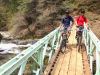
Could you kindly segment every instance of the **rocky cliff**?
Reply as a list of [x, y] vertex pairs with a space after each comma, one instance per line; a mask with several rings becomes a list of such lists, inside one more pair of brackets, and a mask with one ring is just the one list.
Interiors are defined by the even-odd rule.
[[[91, 26], [94, 32], [99, 36], [99, 33], [100, 31], [95, 31], [95, 28], [100, 26], [98, 24], [100, 20], [99, 13], [100, 15], [100, 5], [99, 7], [100, 1], [98, 0], [67, 0], [27, 0], [3, 0], [1, 1], [0, 2], [0, 20], [0, 30], [9, 30], [11, 34], [14, 38], [24, 38], [22, 39], [29, 38], [37, 38], [42, 37], [47, 34], [58, 26], [59, 26], [59, 22], [61, 19], [62, 15], [64, 15], [64, 11], [68, 8], [72, 9], [73, 10], [75, 8], [81, 8], [79, 7], [86, 9], [87, 13], [86, 14], [87, 18], [89, 18], [90, 22], [94, 25], [92, 26]], [[4, 9], [5, 7], [5, 11]]]

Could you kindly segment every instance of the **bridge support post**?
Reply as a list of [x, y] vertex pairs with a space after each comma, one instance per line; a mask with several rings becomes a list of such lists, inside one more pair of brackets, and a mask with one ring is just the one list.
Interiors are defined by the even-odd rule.
[[87, 32], [87, 41], [86, 39], [87, 45], [86, 43], [87, 49], [87, 54], [91, 53], [90, 52], [90, 37], [88, 31]]
[[58, 34], [58, 37], [55, 50], [57, 50], [58, 46], [59, 48], [61, 37], [61, 33], [58, 32], [57, 36]]
[[91, 73], [93, 73], [93, 56], [90, 56], [90, 65]]
[[23, 75], [24, 71], [27, 61], [25, 61], [21, 66], [20, 70], [19, 71], [18, 75]]
[[97, 47], [96, 54], [96, 74], [94, 75], [100, 75], [100, 52], [98, 51], [99, 49]]
[[93, 75], [93, 63], [94, 59], [93, 55], [94, 47], [91, 36], [89, 42], [89, 52], [90, 62], [90, 66], [91, 72]]

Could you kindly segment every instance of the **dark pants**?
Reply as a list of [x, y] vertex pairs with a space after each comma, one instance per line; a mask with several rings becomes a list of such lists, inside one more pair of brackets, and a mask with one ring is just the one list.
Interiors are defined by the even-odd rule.
[[84, 27], [82, 26], [77, 26], [76, 37], [79, 35], [80, 36], [82, 36], [83, 31]]

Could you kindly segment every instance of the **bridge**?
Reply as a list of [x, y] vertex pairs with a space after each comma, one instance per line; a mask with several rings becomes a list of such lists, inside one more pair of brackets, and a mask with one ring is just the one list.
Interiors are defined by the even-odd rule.
[[[47, 35], [43, 38], [41, 39], [33, 45], [28, 48], [10, 60], [6, 63], [1, 66], [0, 67], [0, 75], [100, 75], [100, 41], [91, 30], [91, 29], [88, 30], [86, 26], [86, 24], [83, 33], [83, 43], [84, 43], [82, 47], [81, 52], [79, 52], [77, 51], [75, 35], [75, 27], [74, 25], [71, 32], [71, 36], [69, 38], [68, 48], [66, 50], [64, 54], [60, 52], [60, 46], [62, 38], [61, 36], [61, 32], [59, 31], [59, 27]], [[96, 63], [94, 65], [94, 59]]]

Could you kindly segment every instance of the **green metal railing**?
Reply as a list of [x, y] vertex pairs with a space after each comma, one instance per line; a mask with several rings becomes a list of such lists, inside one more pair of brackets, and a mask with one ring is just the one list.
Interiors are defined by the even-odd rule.
[[21, 53], [15, 57], [11, 59], [11, 60], [4, 64], [5, 65], [0, 66], [0, 75], [11, 75], [17, 68], [17, 72], [18, 74], [16, 75], [23, 75], [23, 74], [25, 70], [26, 65], [29, 59], [31, 58], [32, 61], [32, 58], [34, 62], [33, 62], [31, 71], [32, 71], [33, 74], [31, 75], [41, 75], [41, 74], [43, 71], [44, 64], [44, 60], [47, 55], [48, 59], [48, 63], [57, 48], [59, 47], [61, 40], [60, 42], [61, 36], [60, 38], [61, 34], [59, 30], [59, 28], [57, 28], [57, 29], [53, 31], [49, 34], [43, 38], [41, 39], [33, 45], [27, 49], [25, 50]]
[[87, 53], [89, 57], [89, 61], [92, 74], [93, 74], [93, 70], [95, 70], [95, 67], [93, 65], [94, 58], [96, 61], [96, 71], [95, 75], [100, 75], [100, 41], [91, 30], [91, 29], [88, 30], [86, 26], [87, 26], [85, 23], [85, 26], [83, 34], [84, 42], [86, 47]]

